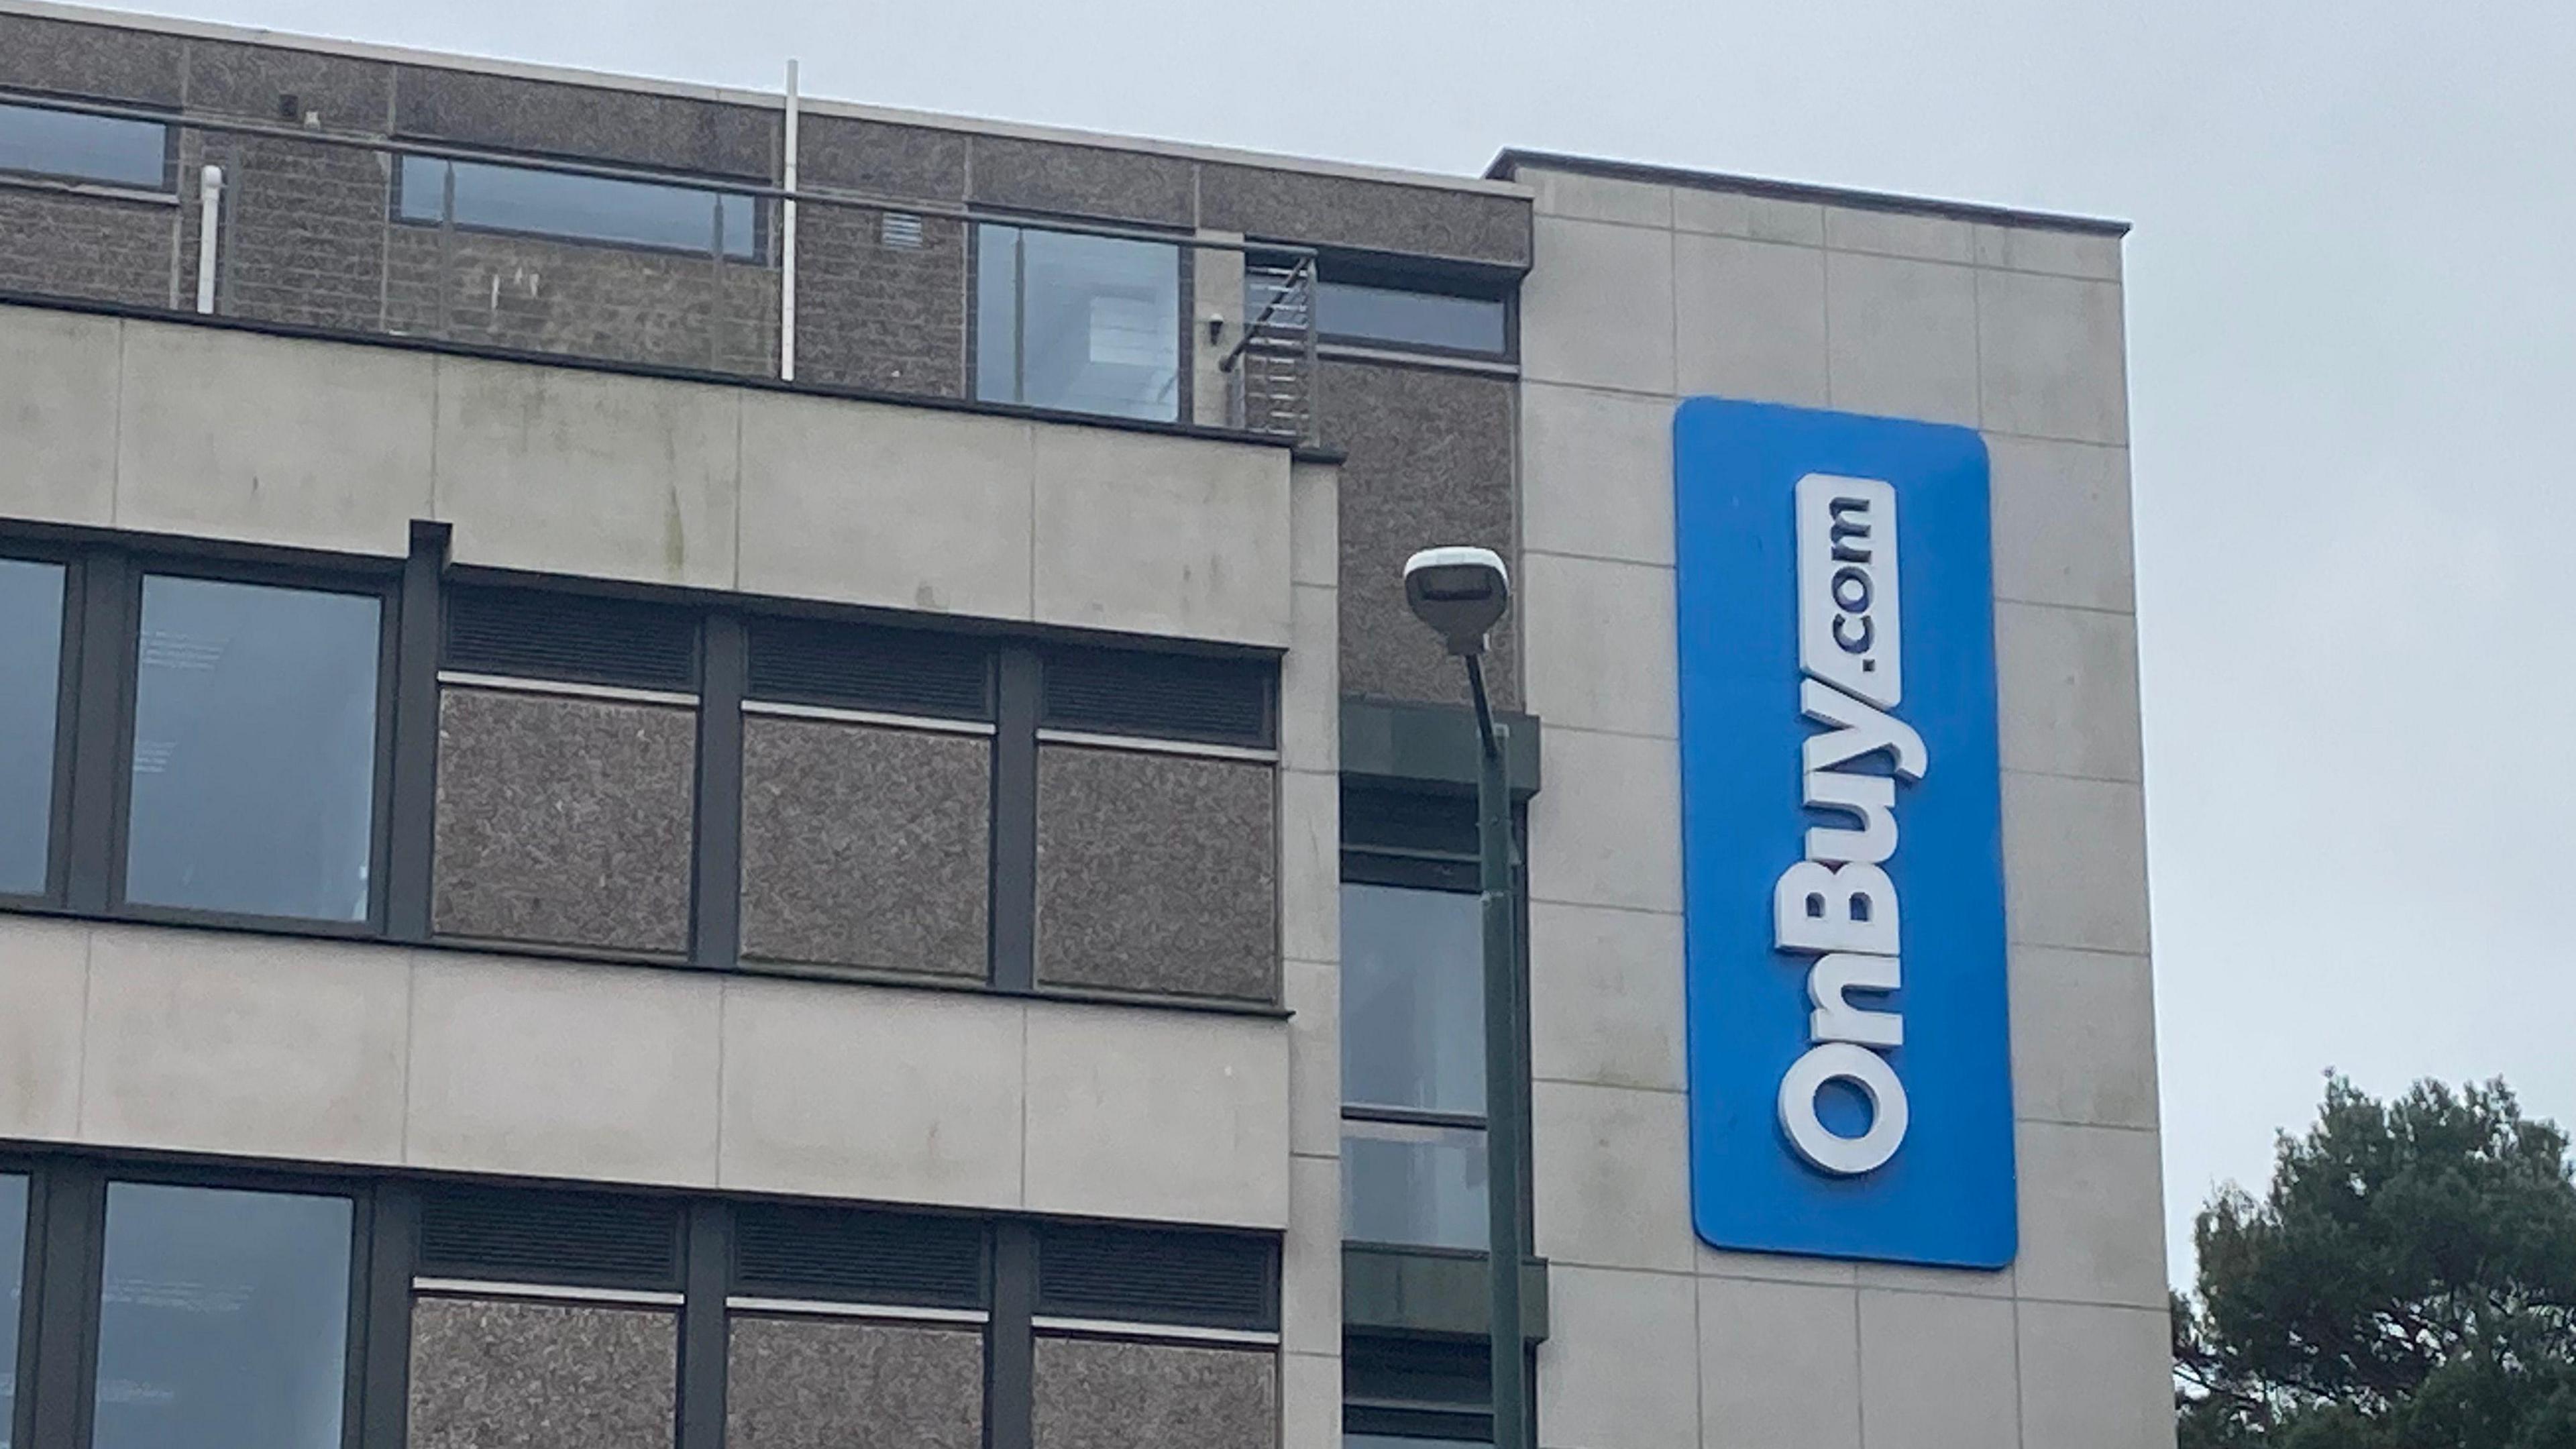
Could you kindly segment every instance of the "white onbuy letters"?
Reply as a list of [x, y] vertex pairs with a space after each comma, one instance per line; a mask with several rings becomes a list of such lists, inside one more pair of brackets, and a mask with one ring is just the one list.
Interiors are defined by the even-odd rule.
[[[1827, 728], [1808, 737], [1803, 748], [1803, 799], [1810, 808], [1848, 817], [1848, 825], [1812, 826], [1805, 833], [1805, 858], [1782, 872], [1774, 891], [1776, 950], [1814, 956], [1808, 977], [1810, 1049], [1784, 1075], [1777, 1104], [1782, 1127], [1798, 1154], [1821, 1171], [1853, 1177], [1882, 1167], [1901, 1146], [1910, 1119], [1903, 1085], [1881, 1050], [1903, 1044], [1903, 1022], [1897, 1013], [1853, 1003], [1852, 992], [1885, 993], [1901, 986], [1900, 915], [1894, 884], [1883, 866], [1897, 850], [1896, 780], [1921, 780], [1929, 762], [1920, 734], [1888, 714], [1902, 699], [1895, 495], [1887, 481], [1810, 474], [1799, 480], [1795, 494], [1801, 714]], [[1862, 1135], [1847, 1138], [1823, 1125], [1817, 1097], [1832, 1082], [1843, 1082], [1866, 1097], [1871, 1121]], [[1891, 775], [1842, 768], [1883, 752]]]

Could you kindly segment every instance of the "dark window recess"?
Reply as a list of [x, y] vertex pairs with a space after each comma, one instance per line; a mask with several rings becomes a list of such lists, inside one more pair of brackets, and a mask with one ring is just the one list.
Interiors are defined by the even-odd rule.
[[1489, 1350], [1483, 1340], [1435, 1340], [1352, 1335], [1344, 1341], [1345, 1441], [1352, 1445], [1399, 1445], [1491, 1442]]
[[958, 1308], [982, 1307], [988, 1300], [984, 1226], [970, 1219], [753, 1203], [738, 1210], [735, 1237], [732, 1291], [754, 1296]]
[[1172, 655], [1068, 652], [1051, 655], [1045, 662], [1041, 726], [1074, 731], [1167, 738], [1265, 748], [1273, 741], [1272, 705], [1277, 669], [1270, 662]]
[[398, 220], [429, 225], [448, 223], [461, 229], [557, 237], [752, 261], [761, 254], [755, 197], [692, 186], [581, 175], [526, 167], [409, 155], [400, 159], [394, 215]]
[[1162, 1323], [1257, 1331], [1275, 1331], [1278, 1321], [1276, 1249], [1269, 1239], [1250, 1235], [1184, 1230], [1048, 1225], [1039, 1230], [1036, 1312], [1041, 1315], [1145, 1323]]
[[751, 624], [748, 695], [756, 699], [942, 717], [989, 719], [993, 717], [991, 650], [966, 638], [797, 619], [761, 619]]
[[680, 1285], [682, 1216], [677, 1206], [664, 1200], [585, 1193], [456, 1187], [432, 1190], [423, 1199], [418, 1270], [423, 1276], [509, 1282], [676, 1290]]
[[697, 620], [689, 612], [640, 602], [550, 591], [465, 588], [454, 591], [446, 602], [445, 667], [459, 671], [607, 685], [694, 691], [698, 677]]
[[0, 104], [0, 171], [35, 174], [51, 178], [162, 191], [170, 189], [168, 152], [170, 128], [162, 123], [100, 116], [28, 105]]

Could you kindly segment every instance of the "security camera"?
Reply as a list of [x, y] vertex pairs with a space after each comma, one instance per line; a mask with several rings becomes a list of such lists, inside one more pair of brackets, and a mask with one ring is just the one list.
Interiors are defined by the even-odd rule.
[[1406, 598], [1413, 613], [1442, 637], [1451, 655], [1470, 657], [1483, 653], [1487, 633], [1509, 608], [1510, 589], [1504, 561], [1493, 550], [1477, 547], [1451, 546], [1427, 549], [1410, 556], [1404, 567]]

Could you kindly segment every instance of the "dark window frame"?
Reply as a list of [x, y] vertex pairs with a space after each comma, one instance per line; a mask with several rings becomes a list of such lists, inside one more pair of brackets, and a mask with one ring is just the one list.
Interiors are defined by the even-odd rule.
[[[1357, 348], [1418, 358], [1428, 363], [1451, 362], [1517, 367], [1520, 359], [1520, 291], [1517, 277], [1487, 269], [1446, 266], [1423, 259], [1333, 249], [1318, 255], [1313, 310], [1318, 345]], [[1338, 284], [1500, 305], [1503, 337], [1499, 349], [1466, 348], [1360, 333], [1329, 331], [1323, 316], [1322, 289]], [[1255, 251], [1246, 260], [1278, 264], [1287, 258]]]
[[[159, 125], [162, 131], [162, 178], [156, 186], [139, 186], [129, 180], [85, 173], [0, 168], [0, 185], [29, 182], [98, 188], [144, 196], [177, 198], [180, 194], [179, 157], [183, 118], [174, 113], [158, 124], [124, 116], [107, 116], [100, 119]], [[47, 96], [19, 92], [0, 96], [0, 107], [50, 111], [70, 115], [93, 115], [88, 112], [47, 104]], [[60, 95], [52, 99], [77, 102], [94, 98]]]
[[74, 739], [78, 725], [77, 700], [82, 642], [80, 607], [83, 596], [83, 561], [77, 549], [31, 540], [0, 538], [0, 560], [29, 562], [61, 568], [63, 580], [58, 646], [55, 715], [44, 878], [37, 893], [0, 892], [0, 908], [33, 911], [46, 911], [64, 898], [70, 866]]
[[[399, 138], [386, 146], [393, 163], [389, 168], [386, 208], [389, 225], [424, 231], [539, 240], [569, 245], [697, 259], [713, 263], [776, 270], [780, 265], [776, 209], [770, 198], [741, 191], [741, 186], [766, 187], [774, 184], [765, 178], [689, 172], [654, 172], [658, 180], [557, 171], [546, 167], [515, 165], [505, 157], [516, 154], [531, 160], [598, 165], [598, 159], [531, 151], [492, 151], [488, 158], [463, 159], [408, 149]], [[718, 196], [742, 196], [749, 204], [751, 234], [745, 251], [731, 250], [729, 239], [719, 240], [716, 218], [722, 206], [711, 201], [709, 245], [697, 248], [533, 227], [510, 227], [455, 219], [454, 167], [477, 166], [585, 181], [613, 182]], [[416, 160], [443, 167], [441, 192], [434, 217], [405, 215], [406, 163]]]

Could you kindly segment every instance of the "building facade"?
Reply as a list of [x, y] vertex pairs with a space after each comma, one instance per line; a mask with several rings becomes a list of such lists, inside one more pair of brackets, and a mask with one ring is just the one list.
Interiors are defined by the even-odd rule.
[[[1485, 1126], [1526, 1112], [1537, 1442], [1546, 1449], [2142, 1447], [2171, 1443], [2116, 225], [1508, 151], [1478, 179], [1411, 174], [560, 71], [0, 0], [0, 1288], [0, 1445], [755, 1449], [1394, 1449], [1485, 1440]], [[1978, 578], [1972, 626], [1932, 625], [1907, 584], [1912, 679], [1945, 678], [1953, 640], [1991, 650], [1987, 740], [1934, 766], [2000, 823], [1942, 855], [1992, 860], [1991, 1029], [2002, 1258], [1967, 1267], [1881, 1247], [1758, 1248], [1712, 1224], [1756, 1190], [1709, 1163], [1781, 1143], [1728, 1096], [1713, 1026], [1740, 1001], [1697, 841], [1739, 838], [1698, 783], [1729, 738], [1687, 681], [1757, 627], [1695, 607], [1688, 416], [1714, 398], [1762, 428], [1844, 416], [1937, 429], [1974, 475], [1975, 547], [1908, 542], [1907, 577]], [[1459, 542], [1503, 553], [1518, 597], [1489, 654], [1520, 838], [1528, 1077], [1487, 1099], [1477, 932], [1474, 728], [1461, 671], [1403, 605], [1403, 559]], [[1919, 975], [1894, 996], [1918, 1034], [1885, 1050], [1917, 1104], [1894, 1170], [1942, 1179], [1932, 1030], [1952, 976]], [[1889, 734], [1863, 773], [1910, 831], [1934, 799]], [[1864, 1172], [1818, 1199], [1823, 1222], [1882, 1189]], [[1834, 907], [1896, 929], [1894, 897]]]

